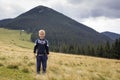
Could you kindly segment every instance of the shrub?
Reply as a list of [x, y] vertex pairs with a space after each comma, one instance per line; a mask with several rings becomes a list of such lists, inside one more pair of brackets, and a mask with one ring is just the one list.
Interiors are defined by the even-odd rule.
[[5, 66], [1, 63], [0, 62], [0, 67], [3, 66]]
[[12, 69], [19, 69], [18, 65], [10, 64], [12, 65], [8, 65], [7, 68]]
[[28, 68], [24, 68], [23, 70], [22, 68], [22, 72], [27, 73], [29, 73], [29, 69]]
[[7, 58], [3, 57], [0, 57], [0, 60], [5, 60]]
[[27, 66], [31, 66], [36, 64], [32, 62], [31, 62], [27, 64], [29, 65]]

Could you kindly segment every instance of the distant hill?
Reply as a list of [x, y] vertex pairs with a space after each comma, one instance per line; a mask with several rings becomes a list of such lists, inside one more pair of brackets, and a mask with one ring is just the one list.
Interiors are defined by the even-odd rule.
[[74, 53], [74, 51], [79, 51], [77, 50], [72, 50], [74, 49], [78, 49], [78, 48], [83, 46], [94, 45], [103, 44], [107, 41], [112, 42], [112, 40], [108, 37], [104, 35], [99, 33], [93, 29], [72, 19], [68, 17], [63, 14], [56, 11], [50, 8], [43, 6], [38, 6], [22, 14], [17, 17], [12, 19], [8, 19], [2, 20], [0, 22], [0, 27], [4, 28], [20, 30], [24, 30], [28, 32], [28, 33], [32, 33], [31, 40], [34, 41], [35, 41], [36, 38], [38, 38], [38, 30], [41, 29], [45, 29], [47, 33], [46, 38], [48, 39], [51, 46], [51, 50], [54, 51], [61, 51], [65, 52], [64, 49], [68, 50], [66, 52], [69, 51], [72, 53]]
[[119, 38], [120, 38], [120, 34], [115, 33], [106, 31], [107, 32], [103, 32], [101, 33], [107, 36], [113, 40], [115, 40]]
[[5, 20], [0, 20], [0, 27], [5, 26], [7, 26], [5, 25], [9, 23], [13, 20], [11, 19], [3, 19]]

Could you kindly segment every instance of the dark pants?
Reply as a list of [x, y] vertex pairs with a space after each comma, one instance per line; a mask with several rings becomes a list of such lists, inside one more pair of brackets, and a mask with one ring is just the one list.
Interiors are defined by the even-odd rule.
[[42, 67], [43, 73], [46, 72], [47, 64], [47, 57], [48, 59], [47, 55], [42, 55], [44, 56], [38, 56], [36, 57], [37, 61], [36, 64], [37, 62], [36, 68], [37, 66], [37, 73], [39, 74], [40, 73], [41, 65], [42, 63]]

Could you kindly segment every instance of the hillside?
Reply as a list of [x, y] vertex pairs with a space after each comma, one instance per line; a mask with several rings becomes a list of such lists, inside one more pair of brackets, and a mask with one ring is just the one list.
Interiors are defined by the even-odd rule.
[[77, 55], [71, 55], [59, 53], [50, 52], [49, 58], [48, 61], [48, 66], [47, 73], [46, 75], [42, 75], [42, 74], [36, 79], [35, 70], [35, 58], [33, 54], [32, 47], [34, 44], [29, 41], [31, 35], [24, 32], [23, 35], [24, 36], [26, 37], [24, 39], [19, 35], [20, 31], [18, 30], [12, 30], [2, 29], [4, 28], [0, 29], [0, 80], [34, 80], [34, 79], [39, 80], [119, 80], [120, 78], [120, 60], [109, 59], [99, 58]]
[[[31, 49], [33, 48], [33, 44], [30, 40], [30, 36], [32, 35], [25, 32], [26, 31], [22, 32], [20, 31], [22, 30], [10, 30], [2, 28], [0, 28], [0, 41], [5, 43], [6, 44], [11, 44], [21, 47]], [[20, 33], [21, 33], [21, 34], [20, 35]]]
[[107, 32], [103, 32], [101, 33], [109, 37], [110, 39], [115, 40], [119, 38], [120, 38], [120, 34], [115, 33], [106, 31]]
[[[38, 6], [24, 13], [13, 19], [9, 19], [1, 20], [0, 23], [0, 27], [8, 28], [11, 29], [24, 30], [30, 33], [33, 33], [32, 37], [32, 41], [33, 41], [37, 38], [36, 34], [39, 29], [45, 29], [47, 33], [47, 38], [48, 38], [50, 43], [53, 45], [52, 47], [56, 46], [57, 50], [58, 48], [63, 46], [66, 45], [70, 46], [71, 45], [78, 45], [82, 46], [91, 45], [91, 44], [93, 45], [102, 44], [108, 41], [112, 42], [113, 41], [109, 38], [86, 26], [66, 16], [65, 15], [58, 12], [50, 8], [43, 6]], [[61, 44], [62, 43], [64, 44]]]

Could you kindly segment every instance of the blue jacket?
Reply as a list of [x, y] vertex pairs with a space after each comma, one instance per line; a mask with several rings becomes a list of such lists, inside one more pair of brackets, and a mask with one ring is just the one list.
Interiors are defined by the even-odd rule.
[[41, 54], [39, 55], [48, 54], [49, 54], [49, 45], [47, 40], [45, 39], [41, 40], [43, 39], [38, 39], [35, 41], [34, 52], [35, 54], [37, 50], [37, 55]]

